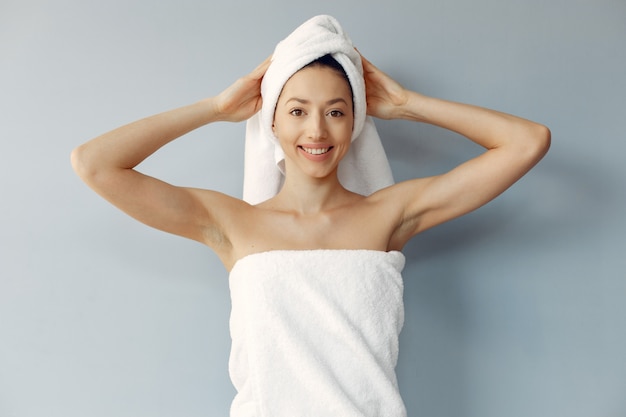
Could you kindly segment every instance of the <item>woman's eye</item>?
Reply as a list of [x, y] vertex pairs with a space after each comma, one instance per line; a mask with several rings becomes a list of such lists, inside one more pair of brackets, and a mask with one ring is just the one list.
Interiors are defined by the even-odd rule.
[[342, 112], [338, 110], [333, 110], [329, 112], [329, 115], [332, 117], [339, 117], [343, 116], [343, 112]]
[[303, 111], [300, 109], [294, 109], [290, 111], [290, 114], [294, 116], [299, 116], [303, 115]]

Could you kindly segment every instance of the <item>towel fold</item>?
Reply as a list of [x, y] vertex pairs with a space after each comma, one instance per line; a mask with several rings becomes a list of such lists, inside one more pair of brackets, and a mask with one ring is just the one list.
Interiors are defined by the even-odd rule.
[[335, 18], [327, 15], [320, 15], [308, 20], [277, 45], [272, 56], [272, 61], [262, 81], [261, 92], [263, 100], [262, 110], [247, 121], [245, 149], [243, 199], [251, 204], [258, 204], [276, 195], [282, 186], [284, 179], [284, 154], [272, 130], [273, 119], [277, 102], [284, 85], [294, 73], [313, 61], [329, 53], [341, 64], [347, 74], [353, 91], [354, 111], [354, 124], [351, 147], [339, 166], [338, 177], [343, 186], [352, 191], [364, 195], [368, 195], [393, 183], [393, 178], [389, 164], [373, 120], [368, 116], [361, 58], [352, 43]]
[[230, 326], [232, 344], [229, 368], [232, 381], [238, 392], [231, 406], [231, 417], [308, 417], [331, 416], [354, 417], [406, 417], [406, 411], [398, 389], [395, 368], [397, 363], [399, 336], [404, 319], [402, 270], [406, 261], [402, 253], [365, 250], [280, 250], [254, 254], [239, 260], [231, 270], [229, 281], [232, 303]]

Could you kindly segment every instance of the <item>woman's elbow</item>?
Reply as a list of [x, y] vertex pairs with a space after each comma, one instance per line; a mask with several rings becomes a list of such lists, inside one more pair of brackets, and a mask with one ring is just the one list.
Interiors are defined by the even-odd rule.
[[92, 182], [98, 173], [98, 170], [93, 162], [93, 158], [90, 158], [90, 152], [84, 143], [72, 150], [70, 157], [71, 165], [76, 174], [84, 181], [88, 183]]
[[548, 151], [551, 145], [551, 133], [550, 129], [546, 126], [541, 124], [536, 124], [534, 128], [533, 136], [533, 140], [535, 144], [537, 153], [538, 159], [541, 159]]
[[84, 152], [81, 144], [72, 150], [70, 157], [71, 166], [77, 175], [82, 178], [86, 170], [87, 171], [85, 162], [84, 161]]
[[551, 144], [551, 134], [550, 129], [546, 126], [538, 123], [530, 122], [526, 130], [523, 134], [523, 138], [518, 142], [521, 148], [521, 152], [520, 155], [525, 155], [525, 158], [529, 159], [531, 163], [535, 163], [542, 159], [549, 149]]

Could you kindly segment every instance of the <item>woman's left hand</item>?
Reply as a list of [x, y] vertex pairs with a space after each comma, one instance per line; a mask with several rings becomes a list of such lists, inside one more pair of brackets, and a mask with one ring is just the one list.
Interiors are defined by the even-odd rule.
[[261, 88], [261, 83], [264, 75], [271, 62], [271, 55], [261, 63], [257, 68], [247, 75], [240, 78], [234, 83], [215, 97], [218, 116], [220, 120], [235, 122], [244, 121], [251, 117], [260, 110], [262, 105]]
[[402, 107], [407, 103], [409, 96], [408, 92], [401, 85], [379, 69], [361, 55], [366, 90], [367, 112], [368, 115], [383, 119], [389, 119], [400, 118], [402, 115]]

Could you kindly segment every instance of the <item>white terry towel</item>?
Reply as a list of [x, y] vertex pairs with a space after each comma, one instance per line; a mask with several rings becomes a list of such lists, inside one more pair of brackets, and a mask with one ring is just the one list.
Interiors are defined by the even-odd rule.
[[261, 111], [247, 121], [245, 149], [243, 199], [251, 204], [258, 204], [276, 195], [282, 186], [284, 174], [284, 154], [272, 130], [273, 117], [278, 99], [284, 85], [294, 73], [313, 61], [329, 53], [341, 64], [348, 76], [353, 91], [354, 109], [354, 125], [351, 148], [340, 164], [338, 171], [339, 179], [343, 186], [352, 191], [366, 196], [394, 183], [388, 161], [372, 118], [366, 115], [366, 99], [362, 65], [359, 53], [354, 48], [352, 43], [335, 18], [327, 15], [321, 15], [312, 18], [304, 23], [276, 46], [271, 63], [263, 79], [261, 89], [263, 103]]
[[230, 375], [237, 392], [231, 407], [231, 417], [406, 417], [406, 412], [398, 387], [395, 371], [399, 350], [399, 335], [404, 322], [403, 283], [401, 275], [405, 262], [403, 253], [365, 250], [320, 250], [278, 250], [253, 254], [240, 259], [231, 270], [229, 278], [232, 306], [230, 321], [232, 344], [229, 366]]

